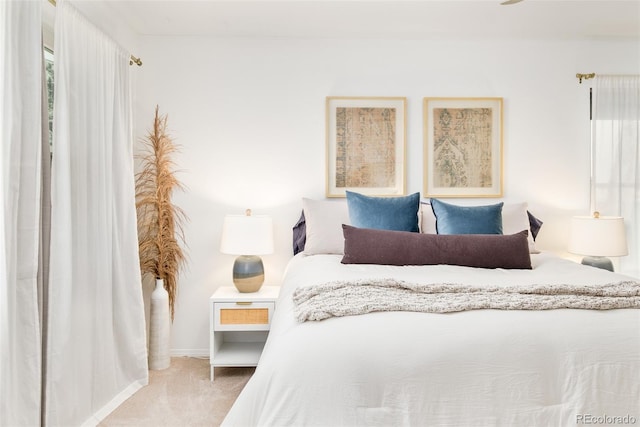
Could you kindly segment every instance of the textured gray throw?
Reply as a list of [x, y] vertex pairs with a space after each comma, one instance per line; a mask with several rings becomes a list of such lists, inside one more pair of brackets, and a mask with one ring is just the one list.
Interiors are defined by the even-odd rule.
[[375, 280], [337, 281], [295, 289], [293, 294], [294, 314], [298, 322], [322, 320], [331, 317], [354, 315], [383, 311], [406, 311], [438, 313], [483, 309], [519, 310], [580, 309], [604, 310], [627, 308], [640, 308], [640, 282], [624, 281], [602, 285], [571, 285], [567, 284], [495, 287], [485, 287], [446, 283], [436, 284], [415, 284], [393, 279], [377, 279]]

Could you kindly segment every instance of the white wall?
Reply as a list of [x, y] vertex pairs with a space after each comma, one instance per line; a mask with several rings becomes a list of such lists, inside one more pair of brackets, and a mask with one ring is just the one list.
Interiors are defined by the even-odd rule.
[[185, 209], [190, 219], [186, 229], [190, 265], [180, 278], [178, 301], [172, 335], [173, 354], [208, 355], [208, 297], [219, 286], [230, 285], [233, 256], [220, 254], [218, 248], [223, 215], [242, 212], [249, 206], [256, 213], [273, 215], [276, 235], [276, 253], [263, 257], [268, 283], [279, 284], [291, 251], [291, 228], [300, 213], [302, 197], [323, 198], [325, 186], [325, 96], [405, 96], [408, 100], [408, 192], [422, 191], [423, 161], [422, 98], [428, 96], [457, 97], [504, 97], [504, 199], [513, 201], [528, 200], [531, 211], [545, 222], [537, 247], [563, 253], [566, 245], [568, 219], [575, 213], [587, 214], [589, 206], [589, 146], [588, 93], [589, 81], [579, 85], [574, 74], [592, 72], [607, 74], [640, 73], [639, 41], [526, 41], [278, 39], [225, 39], [186, 37], [141, 37], [138, 52], [145, 64], [138, 71], [136, 118], [139, 137], [150, 127], [156, 103], [169, 117], [168, 125], [183, 151], [175, 158], [189, 192], [176, 195], [175, 202]]

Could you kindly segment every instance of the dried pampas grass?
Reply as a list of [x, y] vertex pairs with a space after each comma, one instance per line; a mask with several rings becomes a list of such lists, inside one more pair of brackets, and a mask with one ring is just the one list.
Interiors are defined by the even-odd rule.
[[174, 317], [178, 273], [187, 261], [182, 247], [185, 242], [183, 228], [183, 224], [187, 219], [185, 213], [171, 201], [172, 193], [177, 189], [184, 190], [183, 186], [175, 177], [174, 164], [171, 157], [178, 149], [166, 131], [167, 115], [159, 116], [157, 105], [156, 107], [153, 128], [144, 139], [144, 150], [139, 157], [142, 166], [141, 170], [136, 176], [136, 203], [140, 264], [142, 274], [153, 274], [156, 278], [164, 280], [164, 286], [169, 295], [169, 302], [172, 322]]

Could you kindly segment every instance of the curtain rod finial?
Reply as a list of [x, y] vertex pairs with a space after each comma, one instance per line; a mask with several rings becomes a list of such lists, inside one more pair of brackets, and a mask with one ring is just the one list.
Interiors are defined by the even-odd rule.
[[130, 65], [133, 65], [134, 63], [139, 66], [142, 66], [142, 62], [140, 58], [134, 57], [136, 56], [131, 55], [130, 60]]
[[580, 84], [581, 84], [583, 79], [588, 79], [595, 78], [595, 73], [591, 73], [587, 74], [577, 73], [576, 76], [576, 78], [578, 78]]

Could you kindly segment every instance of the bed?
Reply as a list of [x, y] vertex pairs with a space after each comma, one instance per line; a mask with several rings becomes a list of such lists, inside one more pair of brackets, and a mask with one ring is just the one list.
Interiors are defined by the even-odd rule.
[[[445, 283], [481, 288], [529, 287], [533, 285], [598, 286], [614, 283], [637, 284], [629, 277], [572, 262], [527, 246], [531, 268], [485, 268], [454, 264], [392, 265], [381, 263], [343, 263], [349, 242], [327, 238], [328, 230], [351, 219], [338, 204], [320, 211], [324, 226], [309, 221], [314, 208], [304, 204], [307, 215], [306, 243], [313, 247], [296, 254], [288, 265], [266, 345], [257, 369], [224, 420], [224, 426], [369, 426], [412, 425], [447, 426], [474, 425], [505, 426], [607, 424], [637, 423], [640, 418], [640, 313], [639, 294], [625, 298], [628, 308], [600, 309], [472, 309], [443, 313], [393, 310], [354, 315], [331, 315], [323, 320], [300, 320], [300, 303], [293, 296], [306, 289], [332, 283], [363, 284], [392, 278], [403, 283], [426, 285]], [[430, 228], [420, 208], [422, 234]], [[313, 242], [314, 231], [323, 237], [323, 243]], [[526, 215], [519, 206], [519, 216]]]

